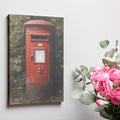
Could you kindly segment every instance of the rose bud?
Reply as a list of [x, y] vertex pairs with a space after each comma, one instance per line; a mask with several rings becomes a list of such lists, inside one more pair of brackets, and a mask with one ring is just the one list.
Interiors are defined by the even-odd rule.
[[103, 106], [107, 104], [109, 104], [109, 102], [101, 99], [97, 99], [99, 100], [96, 100], [96, 104], [99, 106]]

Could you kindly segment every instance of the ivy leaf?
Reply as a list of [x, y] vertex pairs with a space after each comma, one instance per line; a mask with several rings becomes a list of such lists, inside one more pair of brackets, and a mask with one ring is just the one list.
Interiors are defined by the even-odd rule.
[[116, 54], [116, 60], [117, 62], [120, 61], [120, 52], [117, 56]]
[[86, 66], [82, 65], [80, 66], [82, 75], [86, 76], [88, 73], [88, 68]]
[[111, 50], [105, 53], [105, 57], [112, 58], [113, 57], [115, 52], [114, 49], [111, 49]]
[[107, 48], [108, 44], [109, 46], [109, 41], [107, 40], [103, 40], [105, 41], [100, 41], [99, 44], [101, 48]]
[[78, 87], [78, 86], [74, 88], [71, 94], [71, 97], [74, 99], [79, 99], [81, 96], [83, 92], [84, 91], [82, 87]]
[[84, 90], [80, 98], [79, 99], [82, 104], [89, 105], [95, 102], [95, 96], [92, 95], [89, 91], [85, 90], [85, 92]]
[[118, 46], [118, 42], [120, 41], [116, 40], [116, 48]]

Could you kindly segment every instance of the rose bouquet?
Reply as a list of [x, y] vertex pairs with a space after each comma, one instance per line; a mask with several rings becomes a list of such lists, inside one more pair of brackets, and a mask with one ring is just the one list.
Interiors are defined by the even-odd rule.
[[[118, 40], [116, 40], [116, 42], [115, 47], [111, 49], [105, 53], [105, 58], [102, 58], [103, 66], [98, 65], [94, 67], [92, 67], [88, 69], [86, 66], [82, 65], [81, 64], [80, 69], [76, 69], [76, 72], [74, 73], [77, 73], [74, 78], [77, 82], [78, 83], [73, 89], [72, 94], [72, 98], [77, 99], [79, 99], [82, 104], [89, 105], [96, 102], [97, 106], [95, 109], [95, 111], [100, 113], [101, 116], [107, 119], [114, 120], [120, 120], [120, 54], [118, 51]], [[110, 42], [107, 40], [103, 41], [102, 41], [99, 43], [100, 47], [104, 49], [107, 48]], [[113, 61], [106, 59], [107, 58], [115, 58], [113, 57], [117, 58]]]

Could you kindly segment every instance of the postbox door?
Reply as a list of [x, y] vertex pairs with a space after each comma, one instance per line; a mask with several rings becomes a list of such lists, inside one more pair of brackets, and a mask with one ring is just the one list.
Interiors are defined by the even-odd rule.
[[49, 65], [50, 67], [49, 62], [50, 59], [48, 58], [50, 57], [49, 52], [50, 50], [48, 42], [31, 42], [31, 63], [30, 61], [31, 65], [30, 67], [31, 71], [30, 69], [31, 73], [31, 84], [38, 84], [42, 83], [49, 82], [50, 75], [49, 70]]

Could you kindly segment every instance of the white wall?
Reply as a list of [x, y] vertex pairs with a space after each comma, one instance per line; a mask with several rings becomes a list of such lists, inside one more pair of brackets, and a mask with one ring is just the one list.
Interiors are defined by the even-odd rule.
[[[4, 0], [0, 0], [0, 120], [105, 120], [100, 118], [98, 114], [94, 112], [95, 105], [85, 106], [81, 104], [77, 101], [70, 98], [70, 93], [72, 89], [72, 73], [75, 67], [79, 67], [80, 63], [88, 66], [93, 66], [97, 64], [101, 64], [101, 57], [103, 56], [103, 52], [98, 46], [98, 42], [101, 40], [109, 39], [113, 44], [116, 39], [120, 40], [120, 0], [58, 0]], [[12, 107], [8, 108], [7, 105], [7, 59], [7, 25], [6, 18], [8, 14], [23, 14], [27, 15], [50, 16], [60, 16], [64, 17], [64, 76], [64, 102], [60, 105], [34, 105], [24, 106]]]

